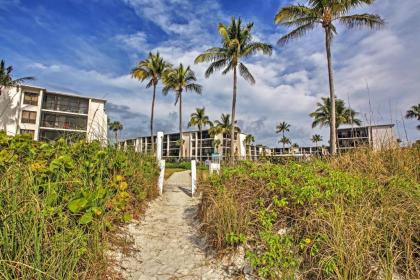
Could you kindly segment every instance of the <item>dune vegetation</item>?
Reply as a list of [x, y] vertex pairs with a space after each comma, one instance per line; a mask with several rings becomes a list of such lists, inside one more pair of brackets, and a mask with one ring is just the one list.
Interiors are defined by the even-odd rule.
[[267, 162], [246, 162], [224, 169], [221, 176], [213, 176], [199, 185], [203, 194], [199, 215], [203, 225], [202, 229], [218, 252], [226, 252], [240, 245], [245, 248], [247, 260], [258, 275], [268, 279], [394, 279], [398, 275], [406, 279], [420, 279], [420, 151], [418, 147], [409, 149], [397, 149], [380, 152], [360, 150], [326, 160], [317, 159], [307, 162], [292, 161], [282, 164], [274, 164]]
[[14, 137], [9, 137], [0, 132], [0, 279], [104, 279], [113, 272], [108, 270], [107, 259], [104, 253], [111, 241], [115, 239], [119, 224], [126, 222], [139, 215], [144, 207], [144, 203], [158, 194], [156, 186], [158, 171], [153, 159], [141, 156], [135, 153], [128, 153], [109, 147], [102, 147], [99, 142], [88, 143], [80, 142], [69, 145], [63, 139], [51, 144], [32, 141], [30, 135], [21, 135]]

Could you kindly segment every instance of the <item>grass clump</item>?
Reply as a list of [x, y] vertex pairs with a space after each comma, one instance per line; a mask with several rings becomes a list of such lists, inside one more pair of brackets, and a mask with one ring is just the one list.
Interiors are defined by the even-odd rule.
[[104, 253], [107, 247], [107, 241], [117, 229], [116, 225], [128, 221], [139, 214], [145, 201], [157, 195], [156, 185], [158, 173], [155, 163], [152, 159], [102, 146], [97, 142], [89, 143], [79, 142], [69, 146], [63, 139], [51, 144], [31, 141], [26, 135], [20, 135], [12, 138], [0, 133], [0, 277], [4, 279], [105, 279], [109, 271]]
[[237, 166], [224, 169], [220, 177], [214, 176], [200, 185], [203, 195], [199, 214], [203, 224], [203, 229], [214, 246], [219, 250], [228, 249], [244, 243], [247, 249], [246, 256], [260, 277], [271, 279], [392, 279], [397, 274], [406, 279], [420, 279], [420, 153], [417, 148], [392, 150], [383, 152], [361, 151], [346, 154], [331, 160], [316, 160], [304, 163], [290, 162], [283, 165], [246, 162]]

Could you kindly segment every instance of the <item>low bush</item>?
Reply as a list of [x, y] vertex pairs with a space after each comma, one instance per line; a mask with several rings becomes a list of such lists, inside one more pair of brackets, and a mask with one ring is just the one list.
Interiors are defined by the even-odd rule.
[[5, 279], [105, 279], [108, 272], [107, 261], [104, 253], [107, 247], [107, 240], [113, 236], [118, 224], [128, 221], [140, 213], [145, 201], [157, 195], [156, 185], [158, 173], [156, 165], [152, 159], [102, 146], [96, 142], [91, 143], [79, 142], [69, 146], [63, 139], [51, 144], [31, 141], [25, 134], [11, 138], [0, 132], [0, 278]]
[[200, 185], [203, 195], [199, 213], [204, 232], [215, 248], [225, 250], [242, 244], [247, 248], [246, 257], [259, 276], [269, 279], [392, 279], [397, 274], [406, 279], [420, 279], [420, 153], [418, 149], [398, 149], [384, 152], [360, 151], [346, 154], [328, 161], [318, 159], [305, 163], [291, 162], [281, 165], [245, 162], [234, 167], [224, 168], [220, 177], [212, 176]]

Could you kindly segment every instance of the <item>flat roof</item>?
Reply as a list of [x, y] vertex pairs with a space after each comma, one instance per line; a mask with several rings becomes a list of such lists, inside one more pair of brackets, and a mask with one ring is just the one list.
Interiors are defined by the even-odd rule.
[[336, 129], [339, 130], [349, 130], [353, 129], [368, 128], [374, 128], [389, 127], [393, 127], [396, 125], [394, 124], [377, 124], [379, 125], [375, 125], [359, 126], [352, 127], [340, 128]]
[[41, 87], [29, 85], [24, 84], [19, 86], [24, 87], [26, 87], [36, 89], [43, 90], [48, 93], [59, 95], [74, 97], [82, 98], [87, 99], [92, 99], [100, 101], [107, 102], [107, 100], [106, 99], [89, 96], [86, 96], [74, 93], [65, 92], [53, 91], [49, 91], [48, 89]]

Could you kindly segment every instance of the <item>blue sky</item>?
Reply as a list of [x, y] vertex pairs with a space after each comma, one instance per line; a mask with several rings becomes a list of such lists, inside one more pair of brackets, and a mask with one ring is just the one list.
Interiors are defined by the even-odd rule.
[[[257, 80], [256, 85], [250, 86], [243, 80], [239, 80], [238, 118], [243, 131], [254, 134], [258, 143], [275, 146], [279, 137], [274, 132], [276, 123], [284, 120], [292, 125], [290, 136], [294, 142], [304, 145], [310, 145], [309, 137], [315, 133], [321, 133], [327, 141], [328, 129], [311, 129], [311, 121], [308, 114], [314, 110], [316, 102], [329, 93], [322, 31], [318, 28], [303, 39], [294, 41], [285, 47], [276, 46], [276, 41], [287, 30], [273, 26], [273, 17], [279, 7], [293, 1], [277, 0], [250, 1], [245, 0], [45, 0], [0, 0], [0, 57], [14, 66], [16, 76], [31, 75], [38, 79], [32, 83], [47, 88], [106, 98], [109, 102], [108, 111], [111, 118], [121, 120], [125, 126], [122, 136], [129, 137], [147, 133], [150, 108], [151, 92], [138, 82], [130, 78], [129, 72], [136, 62], [146, 56], [149, 51], [159, 50], [166, 59], [173, 63], [191, 64], [204, 88], [203, 95], [185, 94], [184, 116], [188, 116], [196, 107], [205, 106], [212, 120], [218, 118], [221, 113], [230, 112], [232, 79], [230, 75], [224, 76], [217, 74], [209, 79], [204, 78], [205, 65], [194, 65], [193, 60], [202, 51], [219, 43], [216, 27], [218, 22], [228, 22], [231, 16], [240, 16], [255, 23], [255, 38], [273, 44], [276, 49], [272, 57], [258, 56], [246, 61]], [[397, 124], [397, 136], [406, 140], [401, 116], [411, 105], [420, 103], [420, 57], [417, 52], [420, 41], [420, 6], [417, 0], [381, 0], [370, 7], [359, 10], [377, 13], [386, 18], [387, 26], [380, 31], [353, 30], [347, 31], [340, 28], [333, 46], [337, 93], [338, 97], [350, 102], [352, 108], [359, 112], [362, 120], [369, 120], [368, 85], [372, 104], [373, 123], [386, 123], [393, 122]], [[177, 131], [177, 108], [173, 106], [174, 96], [165, 97], [158, 94], [156, 128], [168, 132]], [[419, 132], [415, 130], [416, 121], [405, 121], [409, 140], [419, 139]]]

